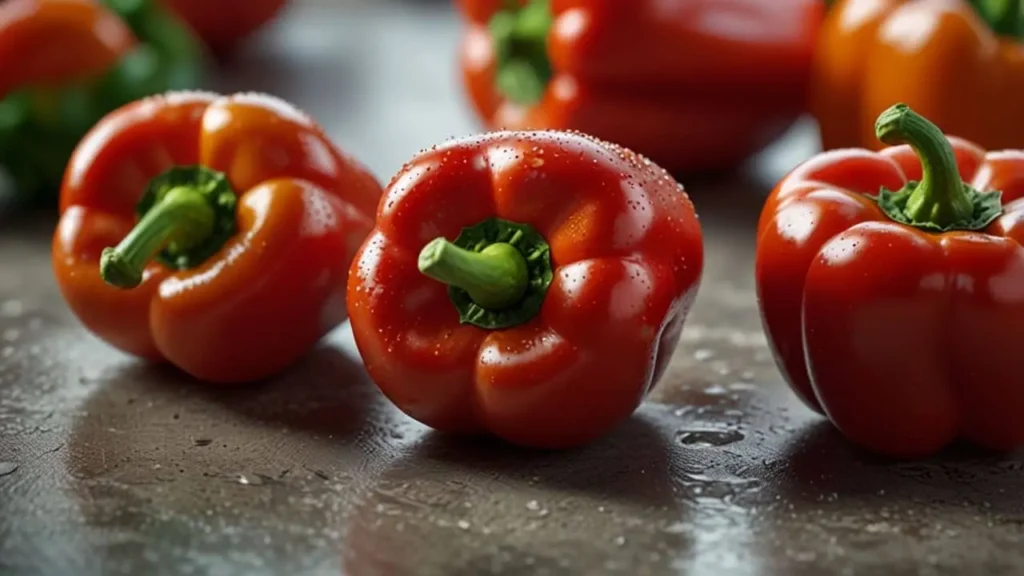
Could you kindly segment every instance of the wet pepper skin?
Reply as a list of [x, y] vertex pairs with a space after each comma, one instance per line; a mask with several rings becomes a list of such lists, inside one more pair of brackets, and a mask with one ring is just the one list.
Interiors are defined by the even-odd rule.
[[[286, 368], [345, 318], [345, 283], [352, 256], [372, 226], [372, 215], [382, 190], [374, 178], [361, 164], [337, 150], [312, 120], [285, 102], [261, 94], [220, 95], [186, 92], [149, 98], [128, 105], [107, 116], [82, 141], [69, 164], [61, 194], [61, 218], [52, 243], [55, 276], [68, 305], [88, 329], [118, 349], [147, 359], [166, 360], [199, 379], [214, 382], [241, 382], [265, 377]], [[224, 172], [237, 195], [237, 230], [217, 252], [193, 269], [176, 270], [152, 261], [145, 267], [141, 284], [128, 291], [104, 283], [99, 268], [100, 251], [121, 241], [136, 223], [135, 206], [151, 178], [172, 167], [197, 164]]]
[[808, 406], [827, 415], [848, 438], [873, 451], [899, 457], [923, 456], [937, 451], [959, 436], [993, 449], [1008, 449], [1024, 443], [1024, 391], [1017, 366], [1021, 350], [1012, 335], [1024, 331], [1024, 162], [1024, 150], [987, 151], [961, 138], [949, 137], [962, 178], [978, 190], [1002, 190], [1003, 214], [981, 231], [930, 234], [890, 220], [867, 195], [876, 195], [883, 186], [893, 191], [922, 178], [922, 165], [908, 145], [892, 146], [877, 152], [857, 148], [826, 152], [802, 164], [781, 181], [768, 198], [759, 224], [756, 263], [757, 291], [763, 322], [780, 369], [793, 389]]
[[821, 129], [823, 148], [861, 147], [878, 150], [883, 146], [875, 137], [872, 124], [880, 112], [896, 102], [904, 102], [938, 125], [944, 132], [961, 136], [989, 149], [1024, 148], [1024, 46], [1019, 35], [998, 35], [968, 0], [838, 0], [825, 20], [814, 62], [811, 107]]
[[503, 0], [459, 0], [459, 6], [467, 24], [460, 52], [463, 80], [471, 103], [486, 126], [496, 129], [575, 129], [640, 152], [674, 173], [712, 171], [732, 168], [776, 138], [807, 108], [811, 59], [825, 8], [821, 0], [629, 0], [550, 0], [552, 24], [546, 38], [546, 51], [553, 73], [539, 101], [525, 105], [509, 99], [495, 86], [498, 64], [494, 39], [488, 25], [494, 15], [511, 3]]
[[[359, 251], [349, 277], [348, 306], [355, 339], [370, 375], [384, 392], [404, 413], [437, 430], [466, 433], [489, 432], [514, 444], [549, 449], [577, 446], [601, 436], [630, 415], [664, 372], [697, 291], [703, 266], [702, 236], [695, 212], [682, 187], [660, 168], [628, 150], [571, 132], [497, 132], [447, 143], [415, 156], [392, 180], [379, 205], [376, 227]], [[429, 241], [456, 238], [464, 228], [494, 217], [531, 226], [550, 246], [552, 281], [538, 312], [514, 327], [490, 330], [462, 322], [444, 286], [416, 269]]]

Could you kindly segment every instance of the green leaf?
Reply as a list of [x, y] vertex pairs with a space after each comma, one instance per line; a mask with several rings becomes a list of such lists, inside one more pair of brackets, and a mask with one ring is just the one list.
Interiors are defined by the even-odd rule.
[[973, 213], [967, 218], [944, 226], [928, 221], [916, 221], [909, 216], [906, 211], [907, 203], [919, 184], [917, 181], [911, 181], [903, 189], [894, 192], [883, 187], [877, 196], [868, 196], [876, 201], [880, 208], [888, 217], [894, 221], [923, 230], [936, 233], [941, 233], [955, 230], [976, 231], [984, 229], [1002, 214], [1001, 191], [980, 192], [967, 184], [963, 184], [966, 193], [973, 207]]
[[178, 245], [172, 242], [156, 259], [171, 269], [189, 269], [197, 266], [216, 253], [237, 231], [236, 213], [237, 197], [224, 173], [201, 166], [176, 166], [153, 179], [137, 205], [136, 211], [140, 218], [173, 189], [185, 187], [200, 192], [215, 210], [215, 220], [213, 232], [197, 245]]
[[553, 75], [553, 70], [547, 54], [547, 35], [553, 23], [550, 7], [546, 0], [533, 0], [524, 6], [508, 8], [495, 14], [488, 23], [495, 52], [496, 68], [496, 86], [499, 92], [511, 101], [526, 105], [535, 104], [542, 96]]
[[542, 235], [529, 225], [509, 221], [498, 218], [491, 218], [476, 225], [464, 228], [453, 242], [458, 247], [477, 252], [494, 243], [509, 243], [521, 253], [526, 261], [529, 277], [529, 284], [521, 300], [511, 307], [499, 310], [483, 308], [474, 302], [466, 290], [449, 285], [449, 296], [459, 313], [461, 323], [471, 324], [486, 329], [502, 329], [525, 323], [534, 318], [540, 311], [554, 275], [550, 255], [550, 247]]

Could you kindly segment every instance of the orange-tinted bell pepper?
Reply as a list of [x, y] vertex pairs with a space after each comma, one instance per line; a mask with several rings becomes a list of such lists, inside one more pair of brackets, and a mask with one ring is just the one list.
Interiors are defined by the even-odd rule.
[[1014, 0], [839, 0], [832, 8], [824, 24], [815, 56], [811, 108], [819, 123], [824, 149], [859, 147], [878, 150], [884, 145], [875, 138], [874, 122], [878, 115], [896, 102], [905, 102], [945, 131], [991, 149], [1024, 147], [1024, 45], [1024, 3]]
[[88, 130], [106, 114], [123, 105], [143, 97], [170, 91], [197, 87], [201, 74], [201, 56], [196, 42], [187, 29], [153, 0], [11, 0], [0, 3], [0, 169], [9, 177], [18, 203], [56, 205], [63, 172], [73, 150]]
[[381, 188], [372, 175], [356, 161], [336, 149], [312, 120], [285, 102], [265, 95], [247, 94], [220, 97], [205, 93], [171, 93], [131, 103], [105, 117], [82, 141], [70, 161], [61, 193], [61, 218], [53, 240], [53, 264], [58, 284], [69, 306], [87, 328], [112, 345], [136, 356], [167, 360], [197, 378], [214, 382], [238, 382], [262, 378], [284, 369], [345, 318], [345, 289], [349, 262], [370, 228]]
[[414, 158], [394, 177], [379, 206], [376, 226], [356, 257], [349, 279], [348, 306], [355, 339], [370, 376], [401, 410], [432, 428], [458, 432], [488, 431], [515, 444], [546, 448], [570, 447], [596, 438], [630, 415], [665, 371], [698, 288], [703, 262], [702, 236], [694, 210], [682, 187], [661, 168], [629, 151], [573, 132], [498, 132], [457, 140], [434, 148]]
[[461, 49], [462, 76], [472, 104], [488, 127], [512, 129], [576, 129], [633, 149], [674, 172], [716, 170], [732, 167], [777, 137], [805, 110], [813, 49], [825, 8], [821, 0], [634, 0], [617, 2], [602, 0], [459, 0], [468, 25]]
[[883, 112], [877, 123], [878, 139], [891, 146], [880, 152], [858, 149], [833, 150], [808, 160], [783, 179], [767, 199], [759, 226], [756, 265], [757, 294], [763, 322], [777, 362], [789, 384], [810, 407], [825, 413], [850, 440], [875, 452], [902, 457], [929, 455], [961, 436], [988, 448], [1007, 449], [1024, 444], [1024, 392], [1019, 365], [1020, 348], [1015, 336], [1024, 330], [1024, 150], [986, 151], [961, 138], [944, 137], [937, 127], [901, 104]]
[[135, 37], [129, 28], [118, 16], [92, 0], [7, 0], [0, 4], [0, 100], [13, 89], [28, 85], [40, 87], [56, 87], [104, 73], [122, 58], [135, 44]]

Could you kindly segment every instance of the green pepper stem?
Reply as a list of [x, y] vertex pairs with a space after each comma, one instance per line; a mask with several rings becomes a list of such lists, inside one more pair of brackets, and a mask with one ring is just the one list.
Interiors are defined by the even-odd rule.
[[108, 283], [119, 288], [134, 288], [141, 283], [144, 268], [160, 251], [172, 244], [178, 249], [184, 250], [202, 243], [213, 234], [216, 218], [215, 209], [203, 193], [191, 187], [181, 186], [169, 190], [139, 221], [129, 234], [116, 247], [104, 249], [100, 264], [101, 277]]
[[882, 113], [876, 123], [876, 134], [879, 140], [887, 144], [909, 144], [918, 156], [922, 167], [922, 178], [906, 202], [905, 212], [912, 222], [929, 223], [944, 227], [969, 219], [974, 211], [974, 206], [960, 175], [953, 150], [946, 137], [938, 127], [903, 104], [897, 104]]
[[1024, 0], [973, 0], [973, 3], [982, 17], [997, 34], [1015, 38], [1024, 37]]
[[511, 244], [502, 242], [489, 245], [479, 252], [470, 251], [455, 245], [442, 237], [431, 241], [421, 250], [418, 260], [419, 270], [427, 276], [444, 283], [465, 290], [474, 303], [485, 309], [497, 310], [514, 305], [522, 298], [529, 285], [530, 276], [526, 261], [520, 251]]
[[498, 91], [511, 101], [526, 105], [533, 104], [541, 98], [552, 75], [551, 64], [547, 54], [547, 36], [552, 24], [552, 16], [548, 0], [532, 0], [524, 6], [498, 11], [489, 22], [497, 62], [496, 83]]

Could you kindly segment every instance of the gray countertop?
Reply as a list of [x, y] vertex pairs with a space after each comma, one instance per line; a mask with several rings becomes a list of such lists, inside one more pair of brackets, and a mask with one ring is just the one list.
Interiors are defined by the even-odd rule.
[[[1024, 460], [1021, 453], [988, 456], [960, 448], [925, 462], [888, 462], [856, 451], [788, 392], [773, 364], [759, 323], [752, 285], [753, 225], [771, 180], [814, 148], [806, 124], [740, 175], [685, 182], [700, 212], [706, 236], [706, 272], [698, 300], [668, 374], [636, 416], [606, 438], [584, 449], [550, 454], [518, 450], [487, 439], [462, 439], [436, 434], [402, 416], [379, 395], [361, 368], [347, 327], [340, 328], [295, 369], [272, 382], [223, 392], [196, 385], [171, 369], [148, 366], [117, 353], [84, 331], [65, 308], [52, 279], [49, 262], [50, 216], [5, 220], [0, 227], [0, 574], [191, 574], [345, 574], [363, 576], [525, 574], [1020, 574], [1024, 569]], [[453, 58], [459, 23], [443, 2], [325, 2], [300, 4], [238, 57], [215, 81], [220, 90], [265, 90], [294, 101], [320, 119], [341, 145], [364, 160], [385, 181], [420, 148], [478, 129], [463, 103]]]

